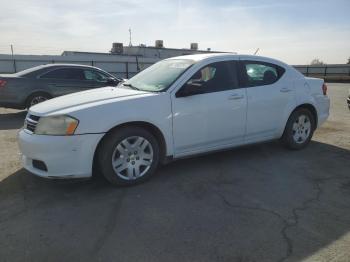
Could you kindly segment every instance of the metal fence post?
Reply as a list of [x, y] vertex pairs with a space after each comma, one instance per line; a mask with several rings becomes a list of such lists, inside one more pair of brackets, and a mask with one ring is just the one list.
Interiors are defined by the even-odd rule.
[[139, 62], [138, 60], [138, 57], [136, 56], [137, 72], [138, 71], [139, 73], [140, 69]]
[[17, 71], [16, 61], [17, 60], [13, 59], [13, 63], [14, 73], [18, 72]]
[[306, 76], [310, 75], [309, 74], [309, 66], [307, 66], [306, 69]]
[[91, 66], [94, 66], [94, 61], [92, 59], [91, 64]]
[[327, 75], [327, 65], [325, 67], [324, 74], [325, 78]]
[[129, 76], [129, 63], [127, 62], [125, 62], [126, 70], [126, 77], [128, 80]]

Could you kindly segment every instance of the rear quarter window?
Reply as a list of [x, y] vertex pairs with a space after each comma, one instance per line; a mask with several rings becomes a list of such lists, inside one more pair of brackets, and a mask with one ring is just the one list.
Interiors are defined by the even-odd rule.
[[242, 84], [246, 87], [252, 87], [257, 86], [270, 85], [275, 83], [282, 77], [285, 72], [284, 68], [275, 64], [265, 62], [257, 61], [241, 61], [241, 80]]

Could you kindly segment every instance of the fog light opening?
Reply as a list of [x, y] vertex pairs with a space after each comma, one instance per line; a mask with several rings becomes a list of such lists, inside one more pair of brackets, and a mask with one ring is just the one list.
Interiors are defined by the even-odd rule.
[[48, 170], [46, 165], [43, 161], [37, 160], [32, 160], [32, 164], [34, 168], [47, 172]]

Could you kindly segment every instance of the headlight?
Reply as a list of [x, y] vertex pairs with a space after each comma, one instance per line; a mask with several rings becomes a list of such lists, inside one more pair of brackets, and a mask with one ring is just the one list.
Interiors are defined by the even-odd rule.
[[80, 122], [76, 119], [69, 116], [64, 115], [60, 115], [60, 116], [41, 117], [35, 129], [35, 134], [42, 135], [73, 135], [79, 123]]

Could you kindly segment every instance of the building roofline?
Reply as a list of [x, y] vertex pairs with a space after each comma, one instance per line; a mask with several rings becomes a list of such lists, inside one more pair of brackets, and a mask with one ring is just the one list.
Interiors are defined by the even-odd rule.
[[139, 48], [152, 49], [156, 49], [160, 50], [165, 49], [163, 50], [180, 51], [190, 51], [197, 52], [214, 53], [227, 53], [223, 51], [203, 50], [200, 50], [184, 48], [170, 48], [164, 47], [160, 48], [153, 46], [133, 46], [131, 47], [127, 46], [123, 46], [126, 48]]
[[89, 54], [104, 55], [121, 56], [141, 56], [139, 55], [134, 55], [122, 54], [124, 53], [120, 54], [111, 53], [99, 52], [95, 52], [79, 51], [74, 51], [66, 50], [61, 53], [61, 56], [65, 56], [65, 53], [69, 53], [84, 54]]
[[[191, 52], [204, 53], [228, 53], [223, 51], [201, 50], [197, 50], [184, 48], [170, 48], [162, 47], [164, 48], [159, 48], [152, 46], [134, 46], [130, 47], [128, 46], [124, 46], [124, 48], [129, 48], [152, 49], [160, 50], [179, 51]], [[65, 56], [67, 52], [68, 53], [85, 54], [108, 55], [128, 56], [143, 56], [141, 55], [130, 54], [124, 53], [118, 54], [114, 53], [96, 52], [78, 51], [74, 51], [66, 50], [62, 52], [61, 56]]]

